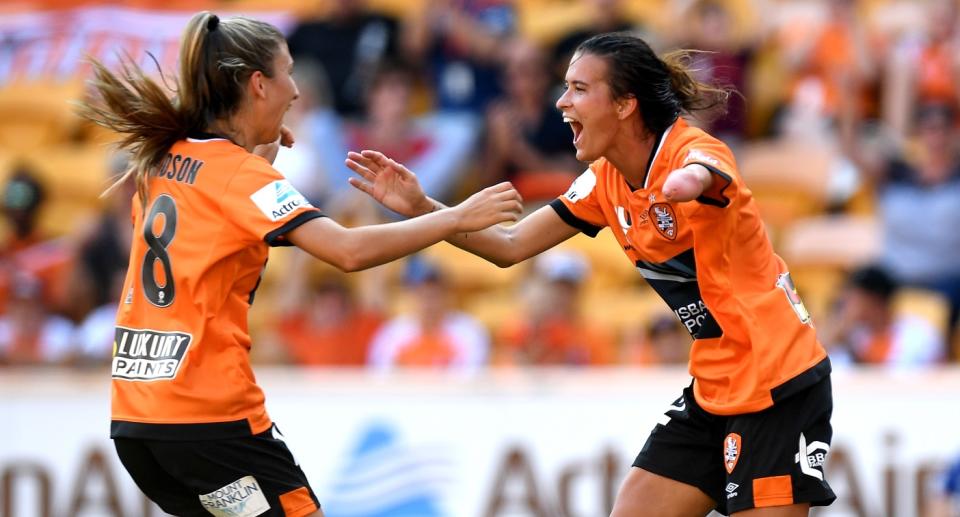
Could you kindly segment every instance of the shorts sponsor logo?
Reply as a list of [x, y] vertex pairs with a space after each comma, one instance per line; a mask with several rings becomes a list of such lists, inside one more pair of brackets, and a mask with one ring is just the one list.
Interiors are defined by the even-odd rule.
[[210, 493], [199, 495], [200, 502], [209, 513], [217, 517], [255, 517], [267, 511], [270, 507], [259, 484], [253, 476], [246, 476]]
[[651, 219], [655, 221], [655, 227], [662, 236], [670, 240], [675, 240], [677, 235], [677, 225], [675, 213], [671, 205], [667, 203], [657, 203], [652, 205], [649, 211]]
[[727, 499], [731, 499], [737, 496], [738, 492], [735, 491], [739, 488], [739, 485], [731, 482], [726, 485], [725, 490], [727, 493]]
[[574, 203], [590, 195], [590, 193], [594, 190], [597, 181], [594, 172], [590, 169], [588, 169], [574, 180], [567, 192], [564, 195], [568, 200]]
[[286, 180], [278, 180], [270, 183], [252, 194], [250, 198], [263, 213], [272, 221], [277, 221], [284, 218], [299, 208], [313, 206]]
[[165, 332], [143, 329], [133, 329], [117, 326], [115, 332], [114, 350], [111, 369], [113, 378], [140, 381], [149, 381], [175, 378], [185, 353], [192, 341], [192, 334], [180, 332]]
[[742, 448], [742, 440], [740, 435], [735, 433], [729, 433], [724, 440], [724, 465], [728, 474], [732, 473], [736, 466], [740, 457]]
[[801, 433], [798, 446], [798, 452], [795, 456], [795, 463], [799, 464], [803, 474], [822, 480], [823, 480], [823, 466], [830, 448], [829, 444], [819, 441], [813, 441], [808, 444], [805, 435]]

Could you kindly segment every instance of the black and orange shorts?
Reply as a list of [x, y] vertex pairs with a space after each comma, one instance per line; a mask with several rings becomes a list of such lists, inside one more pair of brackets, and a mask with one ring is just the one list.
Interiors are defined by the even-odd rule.
[[670, 406], [662, 423], [656, 425], [632, 466], [699, 488], [717, 502], [716, 510], [725, 515], [749, 509], [805, 503], [815, 506], [829, 505], [837, 498], [825, 479], [823, 465], [829, 451], [832, 435], [830, 420], [833, 408], [831, 383], [829, 375], [813, 385], [777, 402], [772, 407], [760, 412], [729, 416], [719, 416], [708, 413], [695, 402], [692, 386], [684, 389], [683, 395]]
[[274, 425], [269, 430], [254, 436], [196, 441], [143, 439], [114, 437], [115, 446], [122, 463], [140, 489], [165, 512], [180, 517], [202, 517], [219, 516], [242, 517], [264, 516], [275, 517], [303, 517], [317, 511], [319, 504], [302, 471]]

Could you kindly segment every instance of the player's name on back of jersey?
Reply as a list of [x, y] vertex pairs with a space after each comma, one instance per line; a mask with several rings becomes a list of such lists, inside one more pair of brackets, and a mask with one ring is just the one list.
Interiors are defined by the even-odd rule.
[[112, 377], [121, 379], [145, 381], [168, 379], [175, 377], [187, 349], [192, 341], [192, 335], [180, 332], [165, 332], [150, 330], [116, 327], [112, 366]]
[[151, 174], [156, 177], [161, 177], [192, 185], [195, 183], [198, 173], [203, 166], [204, 162], [191, 157], [178, 154], [167, 153], [161, 162], [158, 168]]

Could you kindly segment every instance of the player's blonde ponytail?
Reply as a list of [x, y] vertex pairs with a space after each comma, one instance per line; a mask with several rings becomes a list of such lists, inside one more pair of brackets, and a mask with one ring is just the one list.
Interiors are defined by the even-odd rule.
[[193, 16], [188, 23], [181, 38], [180, 67], [176, 88], [172, 90], [150, 78], [128, 57], [122, 58], [119, 72], [112, 72], [97, 60], [93, 59], [92, 99], [79, 103], [79, 115], [122, 135], [119, 146], [132, 152], [131, 166], [106, 192], [133, 176], [141, 200], [147, 200], [147, 176], [160, 162], [173, 144], [191, 134], [203, 132], [213, 121], [231, 116], [242, 102], [244, 83], [255, 70], [269, 77], [273, 76], [272, 62], [284, 39], [276, 28], [264, 22], [241, 17], [221, 21], [215, 14], [204, 11]]

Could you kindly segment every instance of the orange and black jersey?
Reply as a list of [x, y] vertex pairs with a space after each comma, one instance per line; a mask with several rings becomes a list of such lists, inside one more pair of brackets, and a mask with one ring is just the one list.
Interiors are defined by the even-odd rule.
[[[574, 181], [567, 193], [550, 204], [567, 223], [592, 236], [608, 225], [626, 254], [655, 291], [663, 298], [694, 338], [690, 362], [696, 399], [709, 412], [725, 415], [764, 410], [777, 400], [815, 383], [831, 371], [824, 348], [818, 342], [810, 318], [794, 288], [784, 262], [773, 251], [752, 196], [740, 178], [731, 152], [722, 142], [679, 119], [661, 135], [650, 160], [642, 188], [633, 189], [607, 159], [599, 159]], [[661, 191], [669, 172], [693, 163], [703, 165], [714, 175], [713, 185], [698, 200], [685, 203], [668, 203]]]
[[323, 216], [266, 161], [225, 139], [207, 136], [177, 142], [148, 178], [149, 197], [143, 205], [135, 195], [132, 212], [134, 235], [129, 265], [118, 310], [112, 367], [112, 437], [167, 439], [197, 439], [257, 435], [272, 425], [264, 406], [264, 395], [256, 383], [249, 362], [250, 339], [247, 328], [247, 314], [268, 256], [268, 246], [288, 245], [284, 235], [308, 220]]

